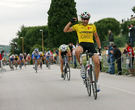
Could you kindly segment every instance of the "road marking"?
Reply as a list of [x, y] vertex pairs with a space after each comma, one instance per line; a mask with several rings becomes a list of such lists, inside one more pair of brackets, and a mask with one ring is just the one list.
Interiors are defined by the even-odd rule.
[[102, 85], [103, 86], [108, 88], [113, 89], [126, 93], [130, 94], [135, 95], [135, 92], [133, 92], [121, 89], [114, 87]]

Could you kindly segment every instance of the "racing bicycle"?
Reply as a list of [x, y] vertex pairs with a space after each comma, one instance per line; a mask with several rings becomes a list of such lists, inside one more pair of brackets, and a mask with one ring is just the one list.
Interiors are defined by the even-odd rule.
[[68, 62], [67, 57], [68, 56], [64, 55], [64, 59], [63, 72], [63, 79], [65, 80], [67, 76], [67, 80], [69, 81], [71, 76], [70, 71], [70, 67]]
[[[93, 91], [94, 98], [96, 101], [97, 97], [97, 80], [95, 75], [94, 66], [92, 62], [92, 55], [93, 57], [94, 53], [89, 53], [86, 49], [86, 62], [85, 71], [85, 75], [84, 84], [86, 85], [87, 91], [89, 96], [91, 96], [91, 91]], [[80, 61], [82, 61], [82, 53], [81, 55], [80, 59], [81, 57]]]

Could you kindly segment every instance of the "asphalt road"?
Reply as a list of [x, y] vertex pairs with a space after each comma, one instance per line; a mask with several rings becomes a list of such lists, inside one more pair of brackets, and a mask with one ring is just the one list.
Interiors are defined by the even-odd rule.
[[58, 65], [51, 65], [51, 69], [50, 70], [43, 66], [43, 70], [39, 69], [37, 75], [35, 71], [35, 70], [32, 69], [32, 66], [27, 67], [22, 69], [23, 70], [16, 70], [12, 71], [7, 67], [5, 67], [7, 71], [3, 72], [0, 72], [0, 110], [135, 110], [135, 77], [119, 76], [114, 75], [110, 75], [103, 73], [100, 74], [99, 84], [101, 89], [100, 93], [98, 93], [98, 97], [95, 101], [93, 95], [90, 97], [88, 97], [87, 91], [80, 76], [80, 73], [78, 69], [71, 69], [72, 74], [71, 79], [70, 81], [64, 81], [64, 80], [60, 78], [60, 70]]

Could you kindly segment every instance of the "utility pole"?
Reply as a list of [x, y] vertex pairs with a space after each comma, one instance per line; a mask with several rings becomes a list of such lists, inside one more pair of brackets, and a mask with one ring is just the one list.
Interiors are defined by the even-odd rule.
[[43, 30], [41, 28], [40, 30], [42, 33], [42, 52], [44, 52], [44, 45], [43, 34]]

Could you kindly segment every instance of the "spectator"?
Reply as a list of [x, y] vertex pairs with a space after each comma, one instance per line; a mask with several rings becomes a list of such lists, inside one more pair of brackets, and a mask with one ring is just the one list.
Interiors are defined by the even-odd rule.
[[[129, 40], [129, 44], [130, 42], [130, 30], [128, 34]], [[129, 31], [131, 28], [129, 24], [128, 27]]]
[[107, 73], [110, 73], [111, 69], [109, 68], [111, 67], [110, 64], [110, 58], [108, 52], [109, 54], [108, 50], [109, 52], [109, 45], [107, 45], [103, 48], [106, 50], [106, 55], [107, 59], [108, 67]]
[[108, 32], [109, 34], [109, 38], [108, 36], [109, 40], [109, 44], [110, 46], [110, 42], [114, 42], [113, 35], [113, 34], [110, 29]]
[[114, 63], [115, 59], [112, 53], [110, 52], [113, 51], [114, 51], [113, 48], [114, 43], [112, 42], [110, 42], [109, 50], [108, 53], [110, 60], [110, 69], [109, 73], [111, 74], [115, 74], [115, 68]]
[[1, 67], [2, 62], [1, 62], [4, 56], [4, 50], [2, 50], [0, 56], [0, 69]]
[[77, 43], [76, 41], [76, 47], [80, 46], [79, 45], [78, 41]]
[[110, 51], [113, 55], [116, 60], [118, 71], [118, 75], [121, 75], [122, 74], [121, 63], [121, 51], [115, 46], [117, 45], [113, 45], [113, 50], [115, 51]]
[[127, 57], [128, 57], [130, 62], [127, 66], [127, 70], [128, 69], [130, 74], [129, 75], [129, 76], [133, 76], [134, 71], [133, 67], [134, 57], [134, 53], [133, 48], [132, 48], [130, 43], [127, 43], [126, 45]]
[[135, 28], [133, 24], [131, 24], [131, 28], [129, 28], [130, 36], [130, 42], [132, 47], [134, 47], [135, 35]]
[[73, 54], [72, 52], [73, 56], [74, 68], [78, 67], [77, 66], [77, 62], [76, 60], [75, 51], [76, 47], [73, 45]]

